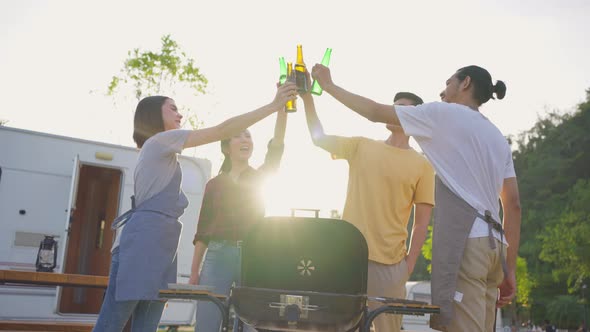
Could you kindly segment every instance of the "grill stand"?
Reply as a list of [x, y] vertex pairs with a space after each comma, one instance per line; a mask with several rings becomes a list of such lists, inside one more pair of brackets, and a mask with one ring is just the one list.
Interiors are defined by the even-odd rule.
[[368, 300], [384, 304], [384, 305], [372, 311], [366, 310], [365, 316], [363, 320], [361, 332], [369, 332], [373, 321], [381, 314], [390, 314], [413, 315], [421, 316], [425, 314], [439, 314], [441, 309], [437, 306], [430, 305], [424, 302], [400, 299], [389, 298], [385, 297], [369, 297]]
[[162, 298], [171, 299], [183, 299], [207, 301], [213, 302], [217, 306], [221, 313], [222, 317], [222, 332], [229, 332], [229, 306], [227, 302], [227, 297], [222, 295], [214, 294], [209, 292], [195, 291], [182, 291], [160, 290], [159, 296]]

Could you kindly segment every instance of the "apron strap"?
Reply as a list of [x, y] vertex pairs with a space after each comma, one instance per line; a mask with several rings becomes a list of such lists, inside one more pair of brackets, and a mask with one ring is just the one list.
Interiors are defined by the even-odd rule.
[[111, 227], [112, 230], [115, 230], [119, 228], [125, 224], [131, 217], [136, 210], [135, 197], [133, 194], [130, 198], [131, 198], [131, 204], [132, 208], [124, 213], [120, 216], [113, 220]]
[[489, 210], [485, 210], [485, 216], [478, 212], [477, 211], [477, 216], [488, 224], [488, 237], [491, 249], [496, 249], [496, 242], [493, 233], [492, 229], [494, 229], [500, 233], [501, 241], [502, 242], [500, 250], [502, 269], [506, 276], [508, 271], [506, 261], [503, 251], [504, 243], [504, 231], [502, 225], [498, 221], [494, 220]]

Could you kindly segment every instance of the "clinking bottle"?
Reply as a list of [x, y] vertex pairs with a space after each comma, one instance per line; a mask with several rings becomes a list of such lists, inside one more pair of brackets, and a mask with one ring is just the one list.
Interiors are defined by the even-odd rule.
[[279, 59], [280, 71], [279, 83], [282, 85], [283, 84], [287, 81], [287, 74], [288, 76], [287, 67], [284, 57], [280, 57]]
[[[314, 80], [311, 91], [312, 94], [320, 96], [322, 94], [323, 90], [322, 88], [317, 81], [318, 80]], [[321, 64], [327, 67], [329, 64], [332, 50], [331, 48], [327, 48], [322, 59]]]
[[[293, 66], [291, 62], [287, 62], [287, 81], [292, 82], [296, 82], [295, 71], [293, 70]], [[287, 101], [285, 107], [285, 112], [291, 113], [297, 111], [296, 104], [296, 99], [295, 99]]]
[[300, 43], [297, 47], [297, 57], [295, 65], [295, 73], [296, 83], [298, 90], [299, 94], [306, 93], [310, 87], [305, 74], [306, 68], [305, 64], [303, 60], [302, 46]]

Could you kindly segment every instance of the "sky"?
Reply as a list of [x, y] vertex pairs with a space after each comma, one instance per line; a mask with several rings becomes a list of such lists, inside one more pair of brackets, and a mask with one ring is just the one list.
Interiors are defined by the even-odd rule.
[[[511, 1], [458, 0], [440, 1], [297, 1], [289, 2], [266, 0], [238, 1], [53, 1], [1, 0], [0, 6], [0, 96], [4, 104], [0, 109], [0, 119], [9, 121], [7, 126], [131, 146], [133, 100], [117, 100], [104, 94], [111, 77], [118, 74], [130, 49], [159, 50], [161, 36], [169, 34], [196, 63], [209, 82], [206, 95], [185, 101], [176, 99], [176, 104], [189, 106], [198, 113], [206, 126], [215, 125], [232, 116], [255, 109], [272, 101], [278, 76], [278, 57], [295, 60], [296, 44], [302, 44], [306, 64], [311, 67], [320, 60], [327, 46], [333, 49], [330, 66], [334, 82], [348, 90], [383, 103], [390, 103], [396, 91], [413, 91], [427, 101], [436, 101], [446, 79], [462, 66], [476, 64], [489, 70], [494, 80], [503, 80], [508, 88], [505, 100], [488, 102], [481, 110], [506, 135], [515, 135], [530, 128], [539, 117], [551, 110], [570, 111], [585, 98], [585, 90], [590, 88], [590, 45], [587, 38], [590, 31], [590, 2], [585, 0]], [[292, 208], [318, 208], [326, 216], [332, 208], [342, 211], [346, 190], [348, 165], [343, 161], [333, 161], [328, 154], [311, 144], [300, 99], [300, 112], [289, 115], [285, 153], [280, 172], [269, 180], [265, 189], [268, 215], [285, 215]], [[371, 123], [352, 112], [325, 93], [316, 99], [317, 112], [328, 134], [386, 139], [388, 132], [383, 125]], [[257, 167], [264, 158], [266, 142], [272, 137], [274, 119], [274, 115], [251, 127], [255, 148], [250, 164]], [[219, 144], [211, 144], [184, 153], [211, 160], [215, 175], [221, 162]]]

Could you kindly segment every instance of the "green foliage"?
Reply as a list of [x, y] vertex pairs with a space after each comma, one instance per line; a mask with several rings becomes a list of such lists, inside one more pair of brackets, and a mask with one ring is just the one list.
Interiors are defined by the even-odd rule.
[[[517, 301], [522, 304], [530, 304], [531, 316], [540, 319], [553, 316], [553, 321], [567, 323], [571, 317], [567, 318], [563, 312], [564, 308], [572, 308], [579, 286], [584, 282], [588, 283], [590, 272], [590, 138], [588, 131], [590, 127], [590, 90], [587, 90], [587, 101], [579, 105], [575, 112], [563, 114], [552, 112], [543, 118], [539, 119], [532, 129], [521, 134], [514, 141], [517, 147], [513, 155], [515, 167], [518, 175], [522, 209], [521, 243], [519, 254], [526, 262], [528, 279], [518, 275], [519, 297]], [[521, 289], [530, 286], [527, 302], [521, 302], [526, 291]], [[582, 319], [578, 315], [577, 323]], [[521, 285], [524, 281], [529, 285]]]
[[422, 254], [424, 258], [428, 263], [427, 268], [427, 270], [430, 274], [432, 271], [431, 269], [432, 267], [430, 263], [432, 260], [432, 246], [433, 230], [433, 226], [429, 224], [428, 229], [427, 237], [422, 248]]
[[7, 122], [8, 124], [8, 120], [0, 119], [0, 126], [2, 126], [6, 124]]
[[[431, 279], [431, 268], [430, 264], [432, 243], [431, 237], [432, 227], [433, 226], [429, 225], [427, 237], [425, 241], [421, 250], [422, 255], [418, 256], [414, 270], [410, 277], [410, 281], [423, 281]], [[411, 238], [411, 232], [413, 227], [413, 223], [414, 219], [413, 214], [413, 209], [407, 226], [408, 234], [407, 242], [409, 246]]]
[[579, 323], [582, 321], [583, 309], [582, 305], [575, 296], [565, 295], [559, 295], [548, 304], [548, 316], [552, 324], [561, 328], [569, 328], [573, 329], [578, 327]]
[[200, 73], [200, 69], [196, 67], [194, 59], [188, 58], [185, 53], [180, 48], [177, 42], [171, 39], [170, 35], [166, 35], [161, 38], [162, 45], [159, 53], [137, 49], [128, 52], [129, 57], [124, 63], [121, 76], [114, 76], [108, 87], [108, 94], [113, 95], [121, 85], [121, 83], [131, 83], [135, 90], [135, 97], [139, 100], [147, 95], [160, 94], [164, 88], [164, 85], [172, 85], [178, 83], [182, 83], [186, 84], [194, 91], [195, 95], [204, 94], [208, 80]]
[[540, 258], [545, 261], [556, 264], [553, 273], [556, 280], [560, 280], [562, 275], [566, 280], [572, 291], [578, 290], [583, 281], [590, 277], [590, 181], [586, 179], [581, 179], [563, 196], [566, 203], [555, 223], [551, 224], [540, 236], [543, 243]]
[[517, 257], [516, 275], [518, 280], [517, 287], [516, 302], [520, 305], [524, 306], [528, 306], [530, 302], [530, 298], [531, 290], [534, 286], [534, 282], [528, 272], [527, 263], [525, 259], [521, 257]]
[[[125, 61], [119, 75], [113, 77], [107, 88], [107, 94], [112, 96], [119, 93], [121, 88], [130, 86], [133, 91], [133, 95], [138, 101], [149, 95], [166, 95], [173, 98], [180, 90], [187, 91], [194, 96], [204, 94], [208, 81], [196, 65], [194, 59], [187, 57], [186, 53], [182, 51], [177, 42], [168, 35], [161, 37], [161, 49], [157, 52], [135, 49], [128, 52], [128, 57]], [[186, 119], [193, 128], [197, 128], [201, 123], [195, 114], [185, 107], [180, 110], [185, 114]], [[181, 104], [185, 104], [184, 100]]]

